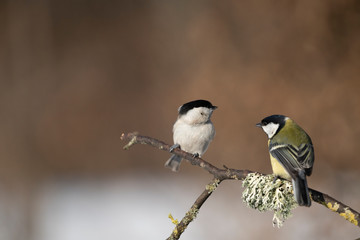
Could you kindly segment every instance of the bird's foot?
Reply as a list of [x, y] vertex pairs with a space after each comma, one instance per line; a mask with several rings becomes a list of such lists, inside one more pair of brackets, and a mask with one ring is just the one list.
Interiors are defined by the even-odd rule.
[[275, 183], [278, 178], [279, 180], [279, 176], [275, 175], [273, 181], [273, 185]]
[[192, 158], [196, 158], [200, 156], [199, 153], [194, 153], [192, 156], [194, 157]]
[[180, 145], [178, 144], [174, 144], [174, 145], [170, 147], [169, 152], [173, 152], [175, 150], [173, 149], [180, 148]]

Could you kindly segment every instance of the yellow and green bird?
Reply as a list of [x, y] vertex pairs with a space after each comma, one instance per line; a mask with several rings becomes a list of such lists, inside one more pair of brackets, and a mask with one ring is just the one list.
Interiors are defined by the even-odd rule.
[[314, 148], [310, 137], [301, 127], [288, 117], [281, 115], [273, 115], [263, 119], [260, 123], [256, 124], [256, 126], [261, 127], [267, 135], [269, 139], [268, 142], [270, 157], [273, 173], [277, 176], [292, 181], [295, 200], [297, 201], [298, 205], [310, 207], [311, 205], [306, 177], [311, 175], [314, 162]]

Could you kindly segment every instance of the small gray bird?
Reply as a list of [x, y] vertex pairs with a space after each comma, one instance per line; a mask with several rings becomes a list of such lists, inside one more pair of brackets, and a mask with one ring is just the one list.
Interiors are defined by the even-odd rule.
[[[175, 148], [179, 148], [189, 153], [192, 153], [194, 157], [200, 157], [204, 154], [215, 135], [215, 129], [213, 124], [210, 119], [213, 112], [217, 107], [212, 105], [209, 101], [203, 100], [196, 100], [184, 104], [178, 108], [179, 115], [173, 127], [173, 137], [174, 145], [170, 149], [171, 153]], [[176, 172], [180, 170], [179, 169], [182, 158], [174, 154], [166, 161], [165, 166]]]

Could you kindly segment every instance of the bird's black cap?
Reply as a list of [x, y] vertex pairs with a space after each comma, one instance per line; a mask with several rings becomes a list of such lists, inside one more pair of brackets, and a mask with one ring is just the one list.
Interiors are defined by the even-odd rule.
[[182, 105], [179, 109], [179, 114], [181, 115], [185, 114], [190, 110], [194, 108], [203, 107], [204, 107], [212, 109], [216, 109], [217, 107], [218, 106], [213, 106], [210, 101], [204, 100], [196, 100], [189, 102]]
[[281, 115], [273, 115], [269, 116], [265, 118], [259, 123], [258, 123], [255, 125], [259, 127], [267, 125], [269, 123], [276, 123], [280, 124], [280, 128], [281, 127], [285, 125], [286, 117], [287, 116]]

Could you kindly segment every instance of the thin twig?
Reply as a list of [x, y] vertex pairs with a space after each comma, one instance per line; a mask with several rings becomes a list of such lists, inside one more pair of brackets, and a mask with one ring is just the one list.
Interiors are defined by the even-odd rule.
[[[188, 161], [193, 165], [199, 166], [214, 176], [214, 179], [220, 182], [224, 180], [243, 180], [248, 174], [254, 172], [249, 170], [240, 170], [228, 168], [226, 167], [223, 169], [218, 168], [204, 160], [198, 157], [194, 158], [192, 154], [185, 152], [178, 148], [171, 152], [180, 156]], [[337, 213], [348, 221], [357, 226], [360, 227], [360, 213], [328, 195], [313, 189], [309, 189], [310, 195], [313, 201], [318, 203]], [[171, 146], [156, 139], [150, 137], [139, 135], [136, 133], [129, 133], [121, 135], [121, 140], [126, 140], [130, 142], [123, 148], [128, 149], [133, 145], [138, 143], [141, 144], [146, 144], [168, 152]], [[194, 218], [189, 221], [188, 212], [175, 229], [172, 234], [168, 239], [179, 239], [180, 235]], [[196, 211], [198, 211], [202, 205], [211, 194], [204, 191], [198, 198], [190, 210], [195, 206]], [[178, 230], [177, 234], [173, 234], [175, 230]]]

